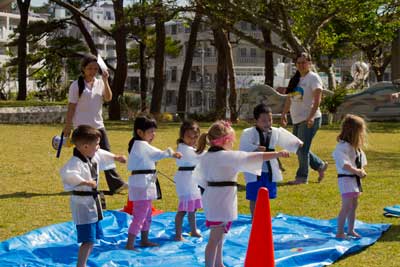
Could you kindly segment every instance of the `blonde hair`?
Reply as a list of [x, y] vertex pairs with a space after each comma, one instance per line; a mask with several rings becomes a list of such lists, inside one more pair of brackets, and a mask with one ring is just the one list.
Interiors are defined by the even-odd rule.
[[360, 149], [362, 147], [367, 145], [367, 128], [366, 123], [363, 118], [351, 114], [347, 114], [344, 118], [342, 122], [341, 131], [337, 138], [338, 142], [340, 140], [347, 142], [356, 149]]
[[202, 153], [205, 149], [207, 143], [217, 139], [228, 135], [234, 133], [234, 131], [229, 122], [221, 120], [214, 122], [209, 128], [207, 133], [202, 133], [199, 138], [198, 141], [196, 153]]

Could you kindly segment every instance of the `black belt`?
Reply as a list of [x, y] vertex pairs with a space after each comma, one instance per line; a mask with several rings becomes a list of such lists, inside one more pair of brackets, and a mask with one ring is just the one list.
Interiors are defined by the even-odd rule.
[[152, 174], [156, 173], [156, 170], [152, 170], [150, 169], [148, 170], [133, 170], [131, 171], [131, 175], [140, 174]]
[[193, 171], [195, 168], [195, 166], [190, 166], [192, 167], [180, 167], [179, 166], [178, 171]]
[[237, 186], [237, 182], [229, 181], [223, 181], [221, 182], [208, 182], [208, 186], [214, 187], [218, 187], [233, 186]]
[[83, 196], [92, 196], [94, 197], [100, 194], [100, 192], [98, 191], [72, 191], [72, 195]]
[[338, 174], [338, 178], [345, 177], [357, 178], [356, 179], [357, 185], [358, 187], [360, 192], [362, 192], [363, 191], [361, 183], [361, 178], [358, 176], [354, 174]]

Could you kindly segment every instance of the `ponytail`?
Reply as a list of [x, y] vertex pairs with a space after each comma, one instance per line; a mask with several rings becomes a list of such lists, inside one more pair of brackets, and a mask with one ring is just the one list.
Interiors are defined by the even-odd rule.
[[297, 70], [293, 77], [290, 79], [286, 92], [288, 94], [294, 92], [294, 90], [297, 86], [300, 81], [300, 72]]
[[85, 88], [85, 83], [84, 78], [81, 74], [78, 79], [79, 96], [79, 98], [82, 94]]
[[205, 150], [207, 142], [207, 137], [208, 133], [202, 133], [199, 138], [198, 140], [196, 153], [200, 154]]

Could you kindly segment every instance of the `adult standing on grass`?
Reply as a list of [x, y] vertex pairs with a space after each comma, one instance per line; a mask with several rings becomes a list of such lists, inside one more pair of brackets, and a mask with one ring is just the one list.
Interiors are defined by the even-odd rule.
[[[93, 55], [89, 54], [84, 56], [81, 62], [81, 71], [82, 73], [77, 80], [72, 83], [69, 89], [68, 101], [69, 101], [66, 117], [66, 123], [63, 132], [65, 136], [69, 136], [73, 128], [76, 128], [80, 125], [88, 125], [93, 127], [101, 132], [100, 148], [105, 150], [110, 151], [110, 146], [103, 120], [102, 113], [102, 109], [103, 101], [109, 102], [112, 98], [112, 92], [108, 82], [109, 74], [106, 70], [101, 71], [102, 79], [97, 79], [96, 76], [99, 71], [99, 66], [97, 62], [97, 58]], [[114, 194], [127, 187], [126, 183], [121, 179], [115, 169], [105, 170], [105, 175], [110, 194]]]
[[299, 164], [295, 179], [288, 184], [303, 184], [308, 182], [309, 166], [314, 170], [319, 172], [318, 182], [321, 182], [324, 177], [324, 174], [329, 164], [323, 161], [315, 154], [310, 150], [311, 144], [314, 137], [321, 124], [321, 112], [319, 107], [321, 100], [323, 84], [320, 78], [316, 72], [311, 71], [311, 57], [306, 53], [302, 53], [297, 56], [295, 61], [297, 70], [295, 74], [290, 81], [286, 93], [288, 94], [281, 117], [281, 124], [285, 127], [287, 124], [287, 114], [290, 109], [290, 113], [293, 125], [293, 134], [305, 143], [297, 152]]

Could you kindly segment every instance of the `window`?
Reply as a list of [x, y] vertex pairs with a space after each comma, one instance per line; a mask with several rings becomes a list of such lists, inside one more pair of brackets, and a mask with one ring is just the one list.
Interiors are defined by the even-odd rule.
[[190, 80], [192, 82], [196, 82], [197, 75], [196, 71], [192, 69], [191, 71]]
[[166, 104], [169, 105], [176, 105], [176, 98], [175, 91], [171, 90], [167, 90], [166, 93]]
[[201, 106], [202, 104], [202, 93], [199, 91], [195, 91], [193, 94], [194, 97], [193, 102], [195, 106]]
[[177, 80], [177, 68], [178, 67], [174, 66], [172, 67], [171, 68], [171, 82], [176, 82]]
[[247, 30], [248, 29], [248, 25], [247, 22], [241, 21], [240, 24], [240, 28], [243, 30]]
[[253, 24], [251, 24], [251, 29], [252, 31], [256, 31], [257, 29], [257, 25]]
[[212, 54], [211, 50], [212, 49], [208, 47], [206, 48], [205, 49], [205, 55], [204, 53], [205, 57], [211, 57], [211, 52]]
[[245, 48], [240, 48], [240, 57], [247, 57], [247, 49]]
[[257, 55], [257, 53], [256, 48], [250, 48], [250, 57], [256, 57]]

